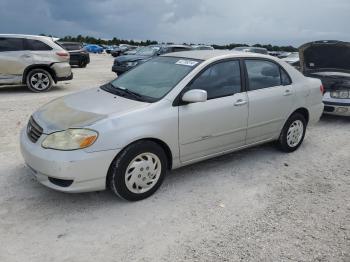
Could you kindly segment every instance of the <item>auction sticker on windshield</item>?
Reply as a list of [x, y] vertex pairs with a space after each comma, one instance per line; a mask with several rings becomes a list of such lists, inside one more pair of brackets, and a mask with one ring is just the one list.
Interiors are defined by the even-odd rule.
[[197, 61], [187, 60], [179, 60], [175, 63], [178, 65], [182, 65], [191, 66], [191, 67], [196, 65], [197, 64], [199, 63]]

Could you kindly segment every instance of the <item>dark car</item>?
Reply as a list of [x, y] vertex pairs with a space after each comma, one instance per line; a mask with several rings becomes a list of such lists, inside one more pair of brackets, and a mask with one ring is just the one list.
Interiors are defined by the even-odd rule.
[[112, 50], [111, 49], [110, 54], [114, 57], [116, 57], [122, 55], [126, 52], [133, 50], [137, 48], [136, 46], [126, 45], [127, 44], [122, 44], [116, 47]]
[[320, 79], [322, 82], [324, 90], [323, 103], [325, 104], [324, 113], [345, 116], [350, 116], [350, 42], [345, 42], [333, 40], [327, 40], [325, 41], [318, 41], [312, 42], [302, 45], [299, 49], [300, 64], [302, 73], [306, 76]]
[[193, 50], [190, 46], [182, 45], [151, 45], [142, 48], [132, 55], [123, 55], [115, 58], [114, 63], [111, 70], [119, 75], [129, 70], [137, 65], [146, 61], [150, 59], [155, 56], [167, 53], [185, 51]]
[[78, 66], [82, 68], [86, 67], [90, 62], [90, 58], [89, 54], [84, 48], [82, 44], [77, 42], [58, 42], [59, 45], [69, 52], [70, 56], [70, 65], [74, 65]]

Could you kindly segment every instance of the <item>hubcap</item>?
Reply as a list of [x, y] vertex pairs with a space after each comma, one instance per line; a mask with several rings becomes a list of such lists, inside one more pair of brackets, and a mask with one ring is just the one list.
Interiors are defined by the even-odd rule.
[[127, 168], [125, 174], [125, 182], [128, 189], [132, 192], [137, 194], [144, 193], [150, 190], [157, 182], [160, 176], [161, 172], [161, 163], [159, 158], [155, 154], [149, 153], [142, 153], [134, 158], [130, 163]]
[[30, 81], [32, 86], [36, 89], [41, 90], [46, 89], [49, 85], [50, 82], [49, 78], [46, 74], [42, 73], [36, 73], [31, 77]]
[[303, 136], [304, 131], [304, 127], [303, 122], [299, 120], [295, 120], [290, 126], [287, 133], [287, 143], [290, 147], [294, 147], [298, 145], [301, 140]]

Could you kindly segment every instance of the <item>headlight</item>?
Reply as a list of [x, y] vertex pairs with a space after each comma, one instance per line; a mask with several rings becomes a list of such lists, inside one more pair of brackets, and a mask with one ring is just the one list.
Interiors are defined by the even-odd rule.
[[137, 65], [139, 63], [136, 61], [132, 62], [128, 62], [125, 64], [129, 67], [132, 67]]
[[336, 91], [331, 91], [330, 95], [332, 98], [336, 98], [345, 99], [350, 98], [350, 91], [346, 90], [338, 90]]
[[87, 129], [69, 129], [67, 130], [53, 133], [47, 136], [42, 143], [42, 147], [49, 149], [64, 150], [73, 150], [82, 149], [91, 146], [96, 140], [99, 134], [95, 131]]

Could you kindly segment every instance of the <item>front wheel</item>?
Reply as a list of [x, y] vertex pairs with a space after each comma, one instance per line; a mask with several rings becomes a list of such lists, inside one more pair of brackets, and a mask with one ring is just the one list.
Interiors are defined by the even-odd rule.
[[307, 123], [304, 116], [302, 114], [298, 113], [294, 113], [287, 121], [284, 126], [281, 132], [279, 139], [279, 145], [282, 150], [286, 152], [292, 152], [298, 149], [298, 148], [302, 143], [304, 139]]
[[117, 195], [129, 201], [135, 201], [144, 199], [150, 196], [159, 188], [163, 181], [167, 170], [167, 159], [164, 150], [157, 144], [151, 141], [141, 141], [132, 144], [122, 151], [122, 152], [112, 163], [109, 172], [107, 181], [112, 191]]

